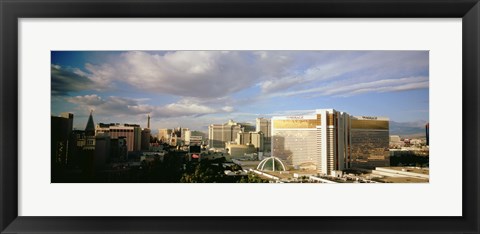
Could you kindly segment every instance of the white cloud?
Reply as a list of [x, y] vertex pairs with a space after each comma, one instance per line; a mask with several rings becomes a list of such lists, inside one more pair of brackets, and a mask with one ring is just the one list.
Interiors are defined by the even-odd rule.
[[96, 115], [106, 116], [112, 119], [128, 116], [134, 116], [150, 114], [158, 118], [164, 118], [188, 116], [196, 116], [233, 111], [233, 108], [228, 106], [216, 108], [192, 102], [189, 100], [181, 100], [177, 102], [161, 106], [156, 106], [142, 103], [143, 99], [135, 99], [113, 96], [103, 98], [95, 94], [91, 95], [78, 96], [66, 98], [66, 101], [77, 105], [77, 110], [84, 113], [94, 109]]
[[114, 63], [97, 66], [86, 64], [86, 68], [91, 74], [91, 79], [102, 83], [116, 81], [124, 82], [141, 90], [152, 92], [168, 94], [183, 97], [212, 98], [222, 97], [249, 87], [253, 84], [258, 75], [258, 73], [252, 61], [247, 58], [248, 54], [239, 52], [203, 51], [186, 51], [168, 52], [163, 55], [137, 51], [123, 53]]
[[[422, 51], [184, 51], [152, 52], [128, 51], [103, 64], [95, 64], [86, 63], [83, 69], [73, 69], [72, 73], [79, 77], [85, 77], [94, 84], [89, 84], [90, 90], [103, 90], [114, 89], [120, 86], [134, 87], [145, 95], [154, 94], [170, 95], [181, 100], [177, 103], [162, 106], [163, 110], [157, 112], [163, 116], [169, 116], [169, 113], [189, 113], [189, 110], [198, 110], [200, 115], [221, 112], [233, 112], [238, 105], [248, 105], [250, 101], [265, 100], [272, 97], [301, 95], [316, 96], [322, 95], [349, 96], [372, 92], [393, 92], [424, 88], [428, 88], [428, 51]], [[153, 107], [138, 105], [144, 100], [133, 100], [135, 103], [125, 109], [137, 113], [157, 110]], [[126, 101], [118, 98], [117, 102]], [[115, 103], [115, 99], [108, 102]], [[122, 103], [116, 104], [125, 107]]]
[[231, 106], [226, 106], [222, 108], [223, 111], [228, 112], [233, 112], [234, 110], [235, 109]]
[[77, 69], [74, 74], [85, 76], [96, 83], [98, 89], [114, 86], [114, 82], [124, 82], [141, 90], [178, 96], [208, 99], [214, 99], [228, 96], [234, 93], [260, 84], [262, 93], [268, 94], [295, 89], [301, 89], [314, 82], [324, 82], [341, 79], [349, 79], [353, 82], [362, 82], [378, 80], [387, 77], [403, 77], [416, 75], [420, 72], [428, 71], [428, 52], [422, 51], [413, 52], [389, 51], [346, 51], [342, 52], [336, 51], [172, 51], [163, 53], [130, 51], [122, 54], [111, 62], [99, 65], [94, 65], [89, 63], [85, 65], [85, 72]]
[[[315, 57], [310, 54], [308, 60], [310, 65], [297, 74], [280, 77], [273, 77], [260, 83], [260, 86], [263, 94], [271, 94], [274, 96], [291, 95], [308, 93], [312, 87], [317, 87], [319, 91], [327, 87], [333, 90], [360, 83], [366, 83], [398, 77], [418, 76], [421, 74], [428, 73], [428, 52], [422, 51], [413, 52], [385, 51], [376, 51], [372, 52], [349, 52], [337, 53], [334, 57], [322, 56]], [[358, 93], [370, 92], [370, 89], [364, 89], [364, 92], [355, 92]], [[372, 92], [377, 92], [377, 89], [371, 89]], [[325, 91], [322, 95], [329, 95]], [[418, 86], [413, 86], [414, 90]], [[338, 84], [337, 88], [334, 84]], [[400, 80], [397, 84], [401, 83]]]
[[288, 96], [303, 95], [307, 94], [311, 97], [320, 96], [336, 96], [347, 97], [365, 93], [376, 93], [391, 92], [411, 90], [427, 88], [429, 87], [428, 77], [421, 76], [419, 77], [411, 77], [391, 79], [387, 79], [368, 82], [362, 82], [358, 83], [352, 82], [337, 82], [322, 86], [300, 90], [272, 94], [268, 97]]
[[291, 69], [296, 67], [300, 61], [295, 58], [302, 58], [301, 54], [307, 52], [277, 51], [178, 51], [167, 52], [163, 54], [150, 52], [131, 51], [123, 53], [112, 62], [99, 65], [87, 63], [83, 74], [87, 74], [89, 78], [97, 83], [100, 87], [104, 87], [115, 82], [124, 82], [141, 90], [158, 93], [170, 94], [176, 96], [209, 99], [221, 98], [251, 87], [266, 79], [288, 75]]
[[[175, 123], [181, 120], [187, 120], [204, 126], [208, 123], [220, 123], [229, 118], [244, 120], [257, 116], [252, 110], [260, 110], [264, 113], [271, 113], [277, 104], [275, 97], [282, 96], [308, 98], [319, 96], [346, 97], [368, 93], [397, 92], [429, 88], [428, 51], [174, 51], [152, 52], [130, 51], [113, 55], [103, 63], [86, 63], [82, 68], [73, 68], [52, 64], [52, 95], [73, 104], [80, 113], [87, 113], [93, 108], [99, 120], [116, 122], [121, 121], [134, 122], [145, 121], [146, 114], [151, 114], [154, 119]], [[303, 110], [286, 113], [274, 113], [271, 115], [290, 115], [307, 113]], [[79, 91], [99, 94], [65, 97], [69, 95], [78, 95]], [[58, 110], [66, 107], [59, 105]], [[137, 98], [126, 98], [130, 95]], [[256, 104], [256, 108], [248, 109]], [[106, 93], [113, 96], [105, 97]], [[262, 106], [268, 106], [264, 111]]]

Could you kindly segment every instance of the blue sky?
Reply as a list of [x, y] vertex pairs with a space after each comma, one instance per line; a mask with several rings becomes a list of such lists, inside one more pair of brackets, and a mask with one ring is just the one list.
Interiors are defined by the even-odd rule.
[[305, 114], [315, 109], [332, 108], [354, 115], [385, 116], [396, 122], [427, 122], [429, 117], [429, 51], [52, 51], [51, 56], [52, 91], [51, 108], [52, 115], [59, 115], [62, 111], [75, 113], [74, 128], [84, 129], [89, 111], [94, 110], [94, 122], [136, 123], [145, 127], [148, 113], [152, 118], [152, 129], [182, 127], [204, 131], [209, 124], [226, 122], [229, 118], [239, 122], [254, 122], [256, 117], [270, 117], [276, 115]]

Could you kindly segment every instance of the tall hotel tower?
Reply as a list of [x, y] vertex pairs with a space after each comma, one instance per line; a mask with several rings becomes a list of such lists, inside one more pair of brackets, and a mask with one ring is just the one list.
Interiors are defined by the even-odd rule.
[[263, 132], [264, 138], [263, 136], [264, 147], [263, 147], [265, 152], [271, 152], [271, 120], [266, 118], [257, 118], [256, 121], [256, 132]]
[[272, 155], [282, 159], [295, 168], [304, 169], [312, 169], [321, 174], [333, 175], [337, 171], [341, 171], [352, 167], [363, 168], [371, 168], [377, 166], [389, 166], [388, 152], [389, 132], [389, 122], [388, 118], [379, 117], [357, 116], [351, 116], [344, 112], [340, 112], [333, 109], [317, 109], [313, 115], [287, 116], [278, 116], [272, 118]]
[[372, 169], [376, 167], [381, 167], [390, 166], [389, 149], [389, 119], [385, 117], [363, 116], [353, 116], [351, 119], [351, 144], [352, 150], [351, 167], [355, 168]]
[[272, 155], [285, 160], [288, 164], [300, 169], [311, 169], [315, 170], [321, 174], [333, 175], [335, 171], [339, 171], [348, 168], [348, 162], [351, 157], [350, 140], [350, 116], [344, 112], [339, 112], [333, 109], [320, 109], [311, 115], [272, 117]]
[[244, 130], [243, 126], [238, 123], [234, 122], [233, 120], [229, 120], [227, 123], [223, 124], [211, 124], [209, 127], [209, 132], [208, 134], [209, 142], [208, 144], [210, 148], [226, 148], [225, 143], [235, 141], [237, 136], [237, 133], [242, 131]]

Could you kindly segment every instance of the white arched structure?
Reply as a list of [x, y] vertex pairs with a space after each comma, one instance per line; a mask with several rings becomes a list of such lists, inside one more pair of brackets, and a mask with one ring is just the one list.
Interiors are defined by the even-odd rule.
[[[287, 167], [286, 166], [280, 158], [272, 156], [264, 159], [258, 164], [257, 169], [257, 170], [266, 171], [286, 171]], [[270, 160], [271, 162], [271, 169], [265, 167]], [[276, 170], [276, 168], [278, 169], [280, 170]], [[277, 168], [276, 166], [277, 163]]]

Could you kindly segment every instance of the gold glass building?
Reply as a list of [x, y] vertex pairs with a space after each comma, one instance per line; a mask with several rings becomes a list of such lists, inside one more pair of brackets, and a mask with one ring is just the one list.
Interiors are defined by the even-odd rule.
[[351, 140], [352, 152], [351, 167], [356, 168], [372, 169], [376, 167], [381, 167], [390, 166], [389, 153], [389, 119], [384, 117], [356, 116], [351, 118]]
[[332, 175], [337, 171], [341, 171], [348, 168], [348, 159], [351, 157], [350, 152], [350, 142], [349, 133], [350, 117], [347, 113], [337, 111], [333, 109], [319, 109], [312, 115], [290, 116], [272, 117], [272, 155], [286, 161], [288, 165], [295, 167], [293, 168], [315, 170], [322, 174]]
[[389, 166], [388, 152], [389, 136], [389, 118], [379, 117], [357, 116], [354, 117], [344, 112], [340, 112], [333, 109], [317, 109], [313, 115], [287, 116], [272, 117], [272, 155], [283, 160], [290, 166], [294, 168], [316, 170], [319, 174], [335, 175], [336, 173], [352, 167], [363, 168], [371, 168], [377, 166]]

